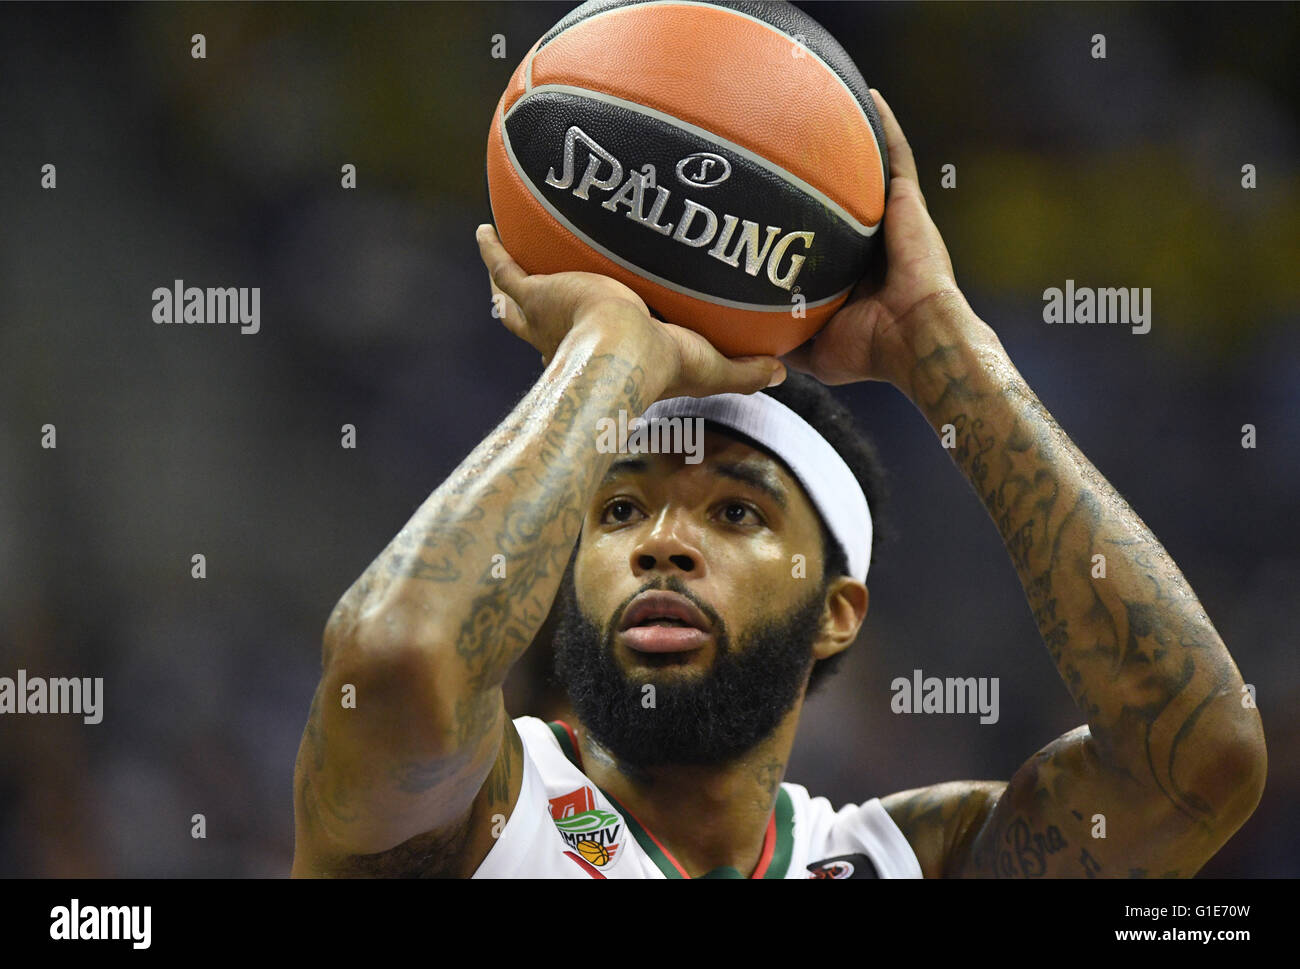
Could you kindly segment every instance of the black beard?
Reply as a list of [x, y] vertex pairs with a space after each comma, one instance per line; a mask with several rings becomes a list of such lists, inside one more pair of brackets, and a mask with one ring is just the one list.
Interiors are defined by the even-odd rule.
[[[684, 595], [712, 621], [717, 649], [711, 670], [689, 682], [660, 682], [652, 675], [630, 678], [618, 665], [612, 652], [616, 621], [632, 597], [622, 604], [604, 631], [580, 611], [570, 568], [559, 591], [560, 609], [554, 642], [556, 675], [568, 694], [575, 713], [592, 736], [619, 761], [638, 768], [666, 765], [714, 765], [730, 762], [770, 735], [796, 702], [804, 687], [813, 662], [812, 647], [823, 611], [824, 589], [817, 589], [785, 619], [767, 621], [748, 633], [734, 649], [723, 619], [687, 589], [680, 579], [649, 583], [640, 590], [665, 589]], [[654, 707], [643, 706], [644, 684], [654, 684]]]

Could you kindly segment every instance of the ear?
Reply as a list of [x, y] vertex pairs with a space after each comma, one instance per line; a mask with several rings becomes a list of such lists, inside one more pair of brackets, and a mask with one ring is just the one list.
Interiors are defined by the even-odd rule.
[[867, 613], [869, 601], [869, 591], [862, 582], [847, 576], [839, 576], [829, 583], [826, 595], [826, 608], [823, 615], [821, 633], [813, 648], [813, 655], [818, 660], [825, 659], [842, 651], [854, 642]]

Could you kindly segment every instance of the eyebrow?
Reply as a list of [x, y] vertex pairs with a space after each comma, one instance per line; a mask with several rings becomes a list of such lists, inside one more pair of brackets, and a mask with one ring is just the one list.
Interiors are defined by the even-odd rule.
[[713, 466], [715, 472], [721, 476], [745, 483], [767, 495], [783, 509], [789, 507], [786, 492], [775, 475], [768, 470], [750, 464], [724, 463]]
[[622, 475], [643, 473], [649, 470], [649, 463], [645, 459], [637, 458], [625, 458], [613, 461], [602, 480], [600, 487], [606, 486]]
[[[788, 509], [788, 495], [777, 477], [769, 470], [751, 464], [728, 462], [713, 465], [708, 469], [717, 475], [744, 483], [768, 496], [783, 510]], [[649, 462], [642, 458], [623, 458], [613, 462], [602, 480], [601, 487], [606, 486], [622, 475], [646, 473], [650, 468]]]

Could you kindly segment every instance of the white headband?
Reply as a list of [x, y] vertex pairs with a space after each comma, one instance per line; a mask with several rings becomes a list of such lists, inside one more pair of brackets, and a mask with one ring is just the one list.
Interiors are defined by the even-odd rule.
[[645, 411], [644, 418], [699, 417], [740, 432], [767, 448], [782, 459], [801, 484], [847, 557], [849, 575], [863, 582], [867, 574], [872, 540], [872, 518], [866, 497], [852, 471], [826, 439], [791, 409], [766, 393], [722, 394], [702, 398], [676, 397], [654, 403]]

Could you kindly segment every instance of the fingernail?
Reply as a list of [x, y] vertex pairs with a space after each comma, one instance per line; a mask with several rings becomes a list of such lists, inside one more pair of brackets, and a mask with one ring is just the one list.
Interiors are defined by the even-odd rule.
[[786, 372], [784, 368], [779, 368], [774, 371], [767, 385], [765, 386], [770, 387], [775, 386], [783, 382], [786, 378]]

